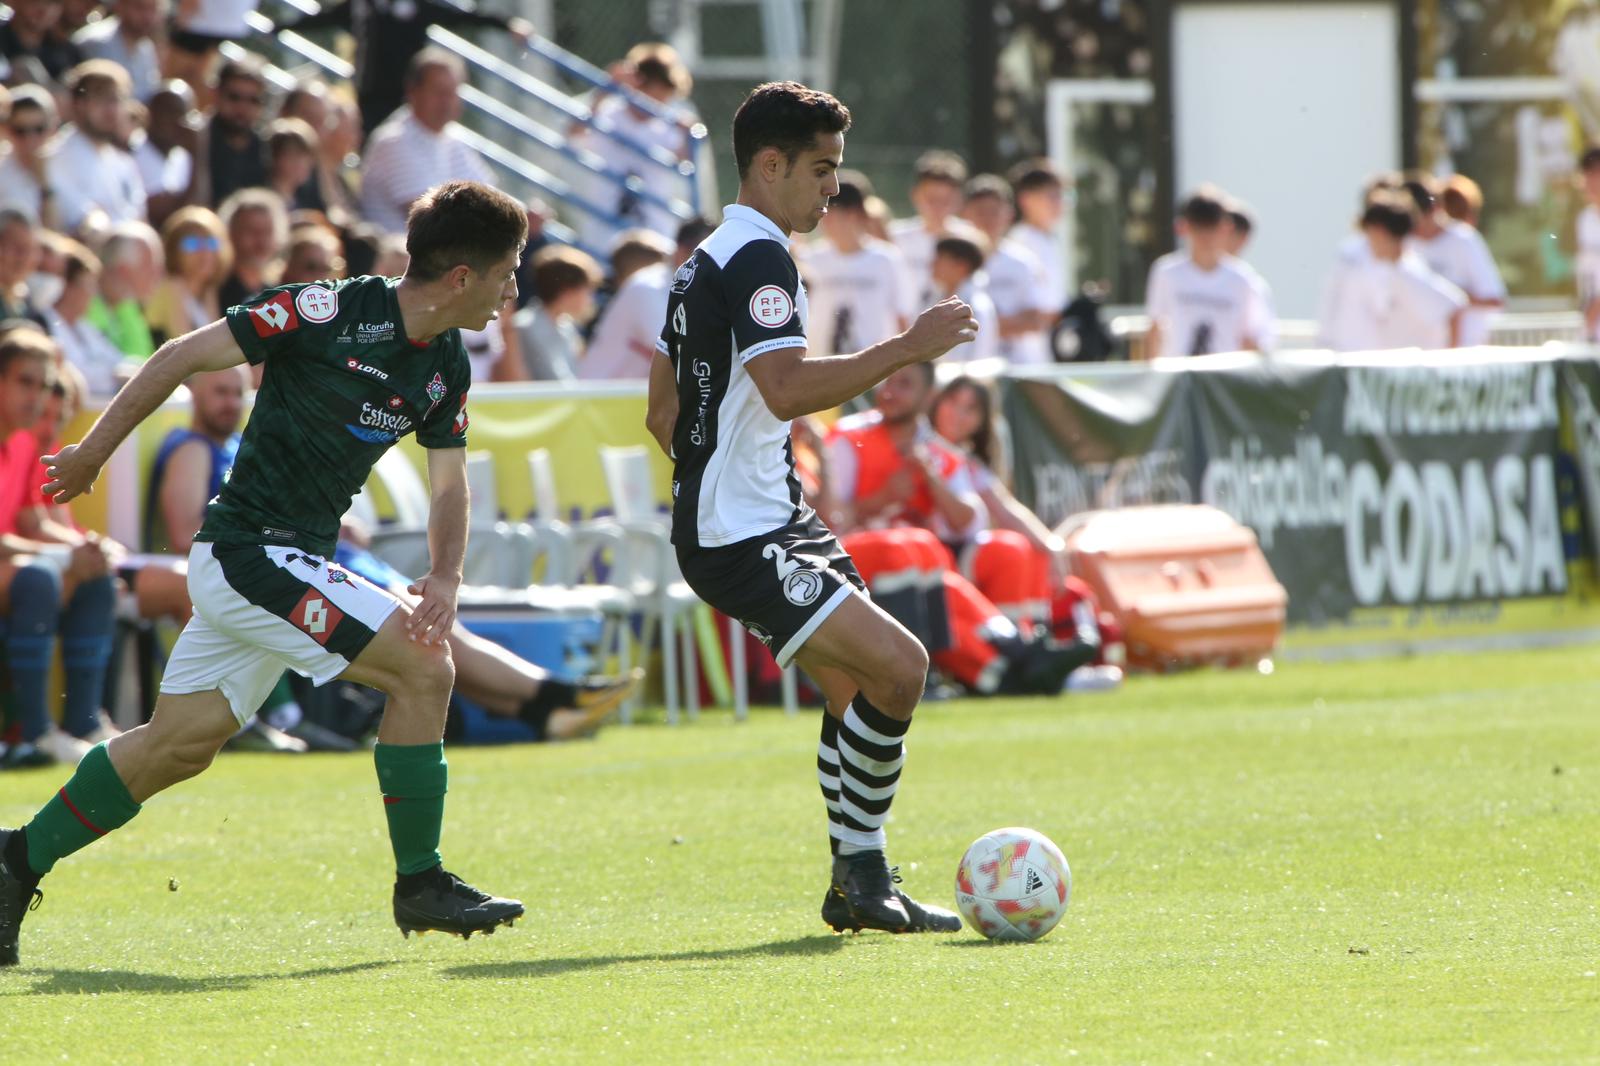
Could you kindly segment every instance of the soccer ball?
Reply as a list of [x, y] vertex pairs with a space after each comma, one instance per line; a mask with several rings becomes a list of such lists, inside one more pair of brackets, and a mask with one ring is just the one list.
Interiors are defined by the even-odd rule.
[[1044, 835], [1027, 828], [1014, 827], [995, 830], [978, 839], [965, 852], [956, 874], [956, 898], [958, 909], [969, 925], [990, 939], [1028, 941], [1044, 938], [1057, 924], [1067, 909], [1071, 891], [1071, 873], [1066, 859], [1057, 846]]

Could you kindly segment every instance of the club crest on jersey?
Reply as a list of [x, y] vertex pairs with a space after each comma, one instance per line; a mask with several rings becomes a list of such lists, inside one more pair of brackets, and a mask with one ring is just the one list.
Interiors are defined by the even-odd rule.
[[299, 321], [288, 293], [280, 293], [269, 300], [255, 307], [250, 310], [251, 319], [258, 336], [264, 338], [278, 334], [292, 331], [298, 328]]
[[671, 287], [671, 292], [682, 293], [691, 285], [697, 269], [697, 258], [692, 254], [675, 272]]
[[320, 324], [330, 321], [337, 315], [338, 309], [337, 295], [330, 289], [320, 284], [310, 284], [301, 289], [295, 299], [295, 305], [301, 316], [307, 321]]
[[752, 295], [749, 305], [750, 316], [757, 324], [770, 329], [778, 328], [788, 323], [793, 316], [794, 308], [792, 299], [784, 289], [776, 285], [767, 285], [760, 288]]
[[346, 360], [347, 368], [375, 377], [380, 380], [387, 381], [389, 376], [386, 372], [376, 367], [363, 363], [357, 359], [351, 358]]
[[440, 373], [436, 372], [425, 388], [425, 392], [431, 402], [426, 417], [431, 415], [436, 408], [444, 399], [447, 394], [448, 389]]

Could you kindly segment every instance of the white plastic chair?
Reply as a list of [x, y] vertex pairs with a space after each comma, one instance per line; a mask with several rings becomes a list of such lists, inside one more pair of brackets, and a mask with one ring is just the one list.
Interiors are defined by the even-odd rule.
[[691, 721], [699, 716], [699, 695], [695, 666], [697, 662], [694, 614], [701, 602], [682, 578], [671, 541], [669, 527], [656, 510], [654, 481], [647, 450], [641, 446], [600, 448], [600, 457], [615, 516], [613, 521], [637, 549], [618, 556], [622, 573], [613, 579], [633, 591], [645, 622], [640, 644], [647, 650], [659, 632], [662, 656], [663, 688], [668, 723], [677, 723], [681, 679], [683, 708]]
[[480, 451], [467, 454], [467, 472], [470, 497], [469, 516], [470, 537], [467, 570], [472, 573], [467, 582], [523, 589], [531, 583], [536, 562], [542, 557], [546, 560], [547, 571], [559, 576], [550, 584], [566, 584], [559, 577], [571, 571], [574, 565], [572, 540], [553, 531], [537, 529], [527, 523], [512, 523], [502, 520], [492, 452]]

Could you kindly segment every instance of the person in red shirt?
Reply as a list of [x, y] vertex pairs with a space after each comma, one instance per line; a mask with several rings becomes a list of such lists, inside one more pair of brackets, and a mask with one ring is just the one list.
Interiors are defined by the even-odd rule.
[[[114, 618], [113, 554], [99, 542], [87, 539], [80, 546], [56, 545], [17, 534], [18, 518], [37, 499], [37, 441], [31, 429], [40, 421], [55, 379], [60, 350], [48, 336], [28, 326], [8, 331], [0, 340], [0, 529], [0, 616], [4, 625], [5, 664], [11, 696], [19, 720], [0, 763], [7, 766], [75, 762], [112, 730], [100, 710]], [[55, 726], [49, 712], [48, 677], [57, 637], [61, 640], [66, 679], [63, 729]]]

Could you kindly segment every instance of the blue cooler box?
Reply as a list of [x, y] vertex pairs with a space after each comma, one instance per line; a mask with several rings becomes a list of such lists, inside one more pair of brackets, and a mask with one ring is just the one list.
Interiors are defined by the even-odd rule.
[[[459, 619], [469, 631], [509, 650], [520, 657], [548, 670], [560, 680], [576, 679], [592, 672], [603, 621], [597, 612], [578, 610], [551, 611], [517, 604], [461, 605]], [[537, 740], [532, 729], [521, 720], [492, 715], [480, 706], [460, 696], [453, 697], [464, 719], [461, 742], [471, 744], [499, 744]]]

